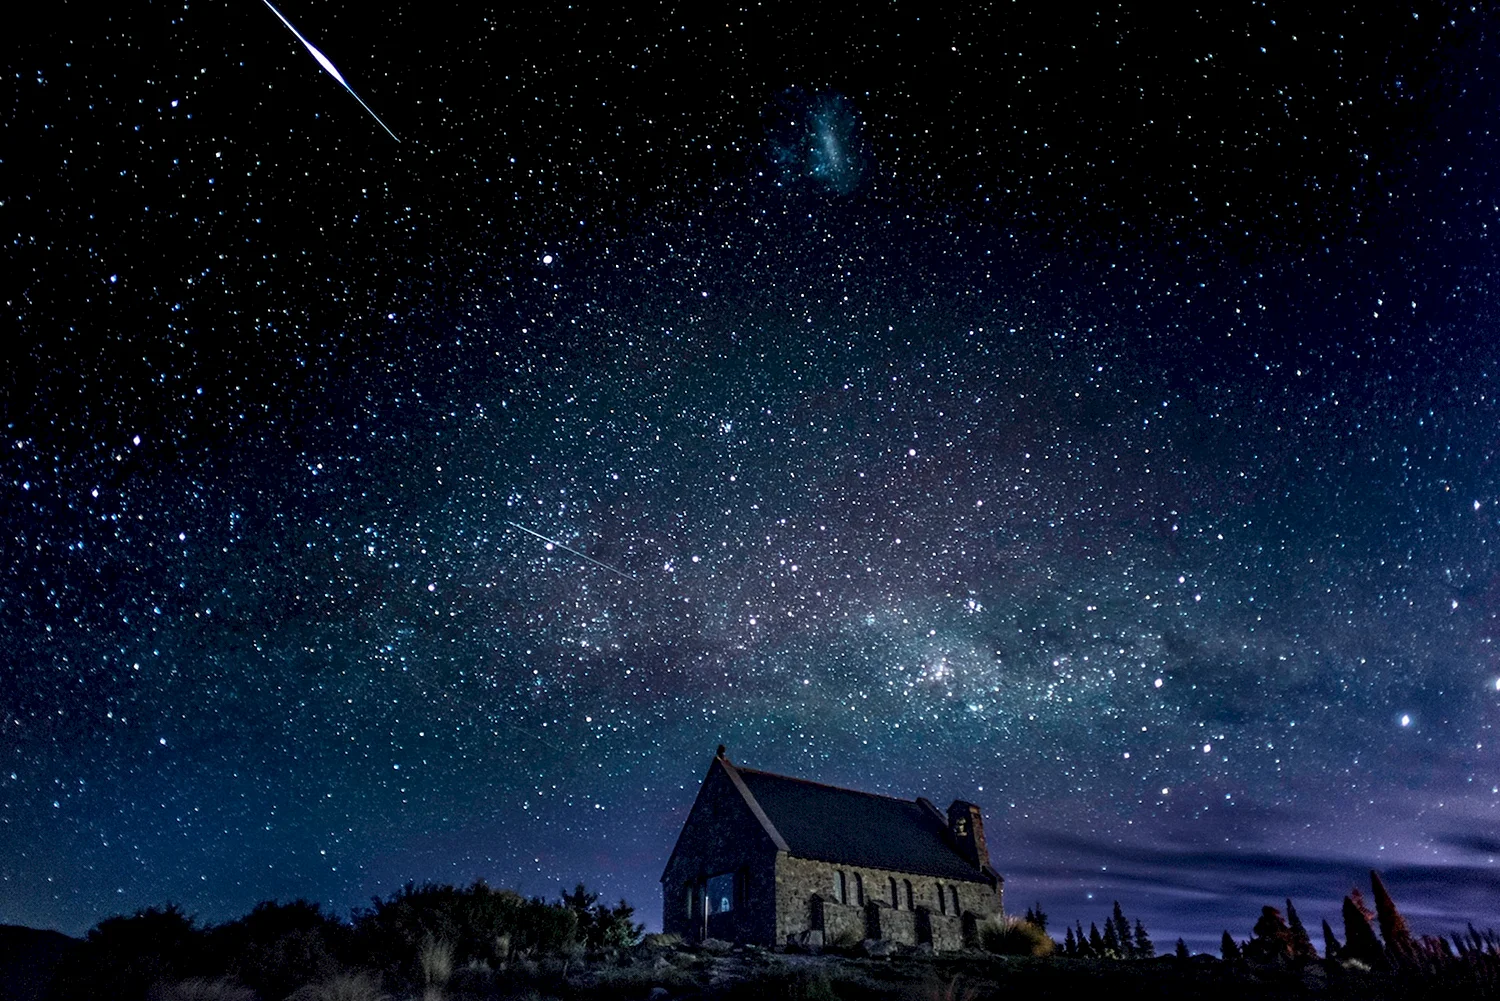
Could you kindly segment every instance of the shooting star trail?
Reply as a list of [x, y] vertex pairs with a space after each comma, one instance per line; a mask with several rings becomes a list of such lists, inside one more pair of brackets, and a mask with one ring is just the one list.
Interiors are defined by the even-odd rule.
[[593, 558], [584, 553], [565, 544], [512, 521], [505, 521], [506, 524], [546, 542], [549, 548], [556, 547], [575, 555], [595, 565], [632, 581], [637, 581], [637, 578], [611, 565]]
[[352, 88], [329, 59], [306, 39], [278, 9], [268, 0], [262, 0], [265, 4], [305, 47], [320, 65], [342, 85], [370, 115], [395, 141], [400, 142], [399, 137], [393, 132]]

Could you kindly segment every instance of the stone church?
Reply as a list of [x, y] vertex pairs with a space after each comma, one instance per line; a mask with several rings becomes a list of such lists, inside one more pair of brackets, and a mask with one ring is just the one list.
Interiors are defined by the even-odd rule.
[[906, 800], [845, 789], [734, 765], [720, 745], [662, 875], [663, 929], [693, 942], [709, 938], [764, 945], [851, 943], [866, 939], [952, 951], [974, 941], [980, 922], [1003, 911], [1003, 878], [991, 866], [978, 805], [954, 801], [943, 814], [926, 798]]

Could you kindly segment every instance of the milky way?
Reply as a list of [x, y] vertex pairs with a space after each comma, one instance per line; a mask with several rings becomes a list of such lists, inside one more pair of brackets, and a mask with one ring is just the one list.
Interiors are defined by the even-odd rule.
[[171, 900], [214, 922], [269, 898], [312, 897], [343, 911], [408, 882], [486, 880], [548, 897], [580, 880], [658, 920], [660, 871], [717, 743], [745, 765], [893, 795], [978, 801], [1012, 908], [1040, 901], [1057, 922], [1100, 919], [1115, 898], [1161, 942], [1207, 947], [1289, 895], [1314, 923], [1377, 866], [1419, 932], [1500, 921], [1494, 728], [1500, 701], [1495, 259], [1495, 20], [1436, 8], [1327, 15], [1274, 6], [1158, 27], [1150, 8], [1054, 13], [763, 10], [728, 21], [664, 9], [641, 17], [551, 4], [519, 15], [383, 5], [286, 10], [356, 78], [406, 141], [398, 148], [325, 84], [260, 11], [149, 5], [98, 24], [53, 23], [5, 46], [4, 341], [0, 607], [0, 920], [81, 932], [105, 916]]

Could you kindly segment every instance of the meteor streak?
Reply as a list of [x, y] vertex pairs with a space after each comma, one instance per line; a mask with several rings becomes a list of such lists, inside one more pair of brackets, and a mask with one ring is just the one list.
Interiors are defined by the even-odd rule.
[[556, 547], [573, 554], [595, 565], [631, 581], [638, 581], [636, 577], [621, 570], [616, 567], [593, 558], [584, 553], [565, 544], [512, 521], [505, 521], [506, 524], [546, 542], [549, 548]]
[[262, 0], [265, 4], [305, 47], [320, 65], [342, 85], [370, 115], [395, 141], [400, 142], [399, 138], [392, 131], [352, 88], [329, 59], [306, 39], [278, 9], [268, 0]]

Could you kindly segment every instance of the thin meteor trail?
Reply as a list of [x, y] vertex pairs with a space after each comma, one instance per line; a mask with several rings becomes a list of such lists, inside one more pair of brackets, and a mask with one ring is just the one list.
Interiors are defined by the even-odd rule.
[[353, 89], [327, 57], [307, 40], [277, 8], [268, 0], [262, 0], [265, 4], [282, 22], [306, 48], [319, 64], [337, 80], [393, 139], [399, 143], [400, 139], [379, 117]]
[[611, 565], [593, 558], [584, 553], [565, 544], [512, 521], [505, 521], [506, 524], [546, 542], [550, 546], [557, 547], [575, 555], [595, 565], [632, 581], [637, 581], [637, 578]]

